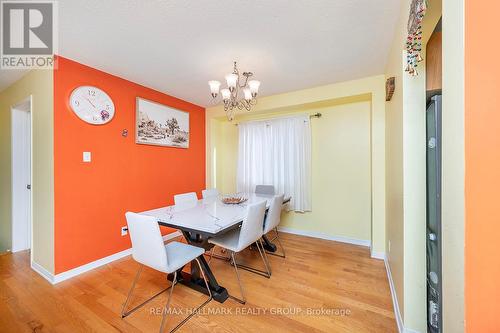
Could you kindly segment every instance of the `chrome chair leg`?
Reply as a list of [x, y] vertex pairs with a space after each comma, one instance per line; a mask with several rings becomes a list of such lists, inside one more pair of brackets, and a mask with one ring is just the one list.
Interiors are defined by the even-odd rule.
[[211, 262], [212, 258], [220, 259], [221, 260], [228, 261], [232, 258], [223, 256], [215, 254], [214, 255], [214, 251], [216, 246], [213, 246], [210, 252], [210, 256], [208, 262], [209, 263]]
[[271, 276], [272, 272], [271, 266], [266, 253], [263, 243], [262, 239], [263, 238], [259, 239], [261, 250], [262, 248], [263, 258], [266, 266], [267, 272], [268, 270], [268, 275]]
[[167, 313], [170, 306], [170, 304], [174, 288], [175, 285], [177, 281], [177, 270], [176, 272], [175, 270], [174, 275], [172, 282], [172, 287], [170, 291], [168, 299], [166, 305], [163, 310], [162, 320], [160, 325], [160, 329], [159, 332], [162, 333], [164, 329], [164, 326], [166, 322]]
[[231, 256], [233, 264], [236, 274], [239, 285], [240, 291], [242, 298], [243, 299], [240, 299], [234, 296], [230, 295], [228, 296], [232, 299], [242, 304], [246, 304], [246, 300], [243, 287], [241, 282], [240, 277], [236, 263], [235, 258], [234, 252], [231, 252]]
[[271, 278], [271, 273], [267, 259], [267, 257], [264, 257], [263, 252], [261, 252], [266, 250], [262, 247], [262, 251], [260, 246], [261, 244], [258, 239], [255, 243], [256, 245], [260, 255], [264, 263], [266, 270], [267, 271], [265, 271], [252, 267], [242, 264], [237, 263], [233, 259], [233, 263], [238, 266], [238, 268], [263, 276], [267, 278]]
[[208, 263], [210, 263], [213, 257], [215, 246], [213, 246], [210, 252]]
[[127, 298], [124, 304], [123, 305], [121, 313], [121, 318], [125, 318], [126, 317], [140, 308], [167, 290], [173, 286], [169, 286], [168, 288], [162, 290], [140, 304], [128, 311], [126, 311], [126, 309], [129, 304], [129, 303], [137, 282], [138, 281], [144, 266], [140, 265], [128, 294]]
[[283, 258], [285, 258], [286, 257], [285, 250], [280, 240], [279, 235], [277, 228], [275, 228], [275, 232], [276, 234], [272, 241], [277, 240], [280, 248], [281, 248], [282, 255], [274, 252], [270, 252], [266, 251], [267, 253], [271, 255], [276, 256]]
[[[209, 294], [209, 298], [200, 305], [195, 309], [174, 328], [169, 332], [172, 333], [179, 329], [181, 327], [190, 319], [195, 315], [198, 314], [201, 309], [213, 299], [212, 293], [208, 283], [208, 281], [205, 275], [205, 273], [197, 257], [195, 260], [197, 263]], [[169, 308], [170, 300], [171, 294], [172, 296], [172, 290], [171, 292], [167, 304], [160, 328], [160, 333], [162, 333], [166, 322], [165, 317], [166, 319], [166, 314]], [[176, 281], [176, 276], [175, 274], [174, 278]]]

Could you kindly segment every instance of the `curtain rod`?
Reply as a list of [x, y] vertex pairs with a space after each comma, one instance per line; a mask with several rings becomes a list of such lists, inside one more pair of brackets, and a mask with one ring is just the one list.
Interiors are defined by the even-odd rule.
[[[310, 119], [315, 118], [321, 118], [322, 116], [322, 114], [318, 112], [318, 113], [313, 114], [309, 116]], [[238, 126], [238, 123], [233, 124], [236, 126]]]

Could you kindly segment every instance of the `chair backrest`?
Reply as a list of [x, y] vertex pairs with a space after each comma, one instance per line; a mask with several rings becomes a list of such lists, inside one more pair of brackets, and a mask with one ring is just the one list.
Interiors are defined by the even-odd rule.
[[194, 203], [198, 201], [198, 200], [197, 196], [195, 192], [191, 192], [187, 193], [174, 195], [174, 204], [177, 205], [181, 204]]
[[159, 227], [158, 223], [155, 217], [137, 214], [128, 211], [125, 215], [132, 244], [132, 253], [133, 259], [142, 264], [163, 272], [166, 272], [168, 268], [168, 264], [166, 251]]
[[278, 226], [280, 222], [281, 213], [282, 209], [284, 194], [280, 194], [282, 195], [275, 195], [271, 201], [270, 206], [265, 221], [264, 234], [266, 234]]
[[266, 202], [264, 199], [263, 201], [253, 204], [247, 206], [247, 217], [243, 220], [238, 241], [237, 252], [242, 250], [259, 239], [263, 234], [263, 226], [264, 218], [266, 207]]
[[256, 185], [255, 189], [255, 193], [257, 194], [274, 195], [275, 193], [275, 189], [273, 185]]
[[202, 191], [202, 196], [204, 199], [207, 198], [213, 197], [217, 197], [219, 194], [218, 190], [214, 188], [210, 189], [206, 189]]

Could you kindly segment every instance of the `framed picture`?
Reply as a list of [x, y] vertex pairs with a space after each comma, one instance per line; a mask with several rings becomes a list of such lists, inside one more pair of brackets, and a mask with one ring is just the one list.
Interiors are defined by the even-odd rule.
[[161, 104], [137, 97], [136, 102], [136, 143], [141, 144], [165, 146], [172, 147], [185, 148], [189, 148], [189, 113], [172, 108]]

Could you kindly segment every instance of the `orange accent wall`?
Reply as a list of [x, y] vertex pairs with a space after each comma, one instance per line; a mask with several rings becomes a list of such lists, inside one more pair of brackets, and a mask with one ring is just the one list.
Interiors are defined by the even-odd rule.
[[496, 0], [487, 1], [465, 1], [465, 130], [466, 160], [465, 201], [466, 205], [465, 250], [465, 323], [467, 332], [500, 332], [499, 300], [500, 296], [500, 67], [497, 60], [500, 48], [496, 41], [498, 32], [497, 26], [500, 3]]
[[[60, 273], [121, 251], [130, 247], [129, 236], [120, 236], [120, 228], [126, 224], [124, 215], [126, 211], [140, 211], [173, 204], [173, 194], [191, 191], [201, 192], [205, 185], [205, 109], [201, 107], [64, 58], [58, 56], [58, 69], [54, 71], [54, 142], [55, 230], [55, 274]], [[190, 130], [190, 143], [188, 149], [142, 145], [135, 144], [136, 96], [189, 112]], [[97, 126], [88, 124], [79, 119], [69, 107], [69, 97], [73, 89], [82, 85], [92, 85], [102, 89], [113, 99], [115, 107], [115, 116], [108, 124]], [[92, 153], [92, 163], [82, 163], [82, 154], [85, 150]], [[127, 129], [130, 133], [126, 138], [121, 135], [123, 129]], [[165, 228], [164, 233], [172, 231]]]

